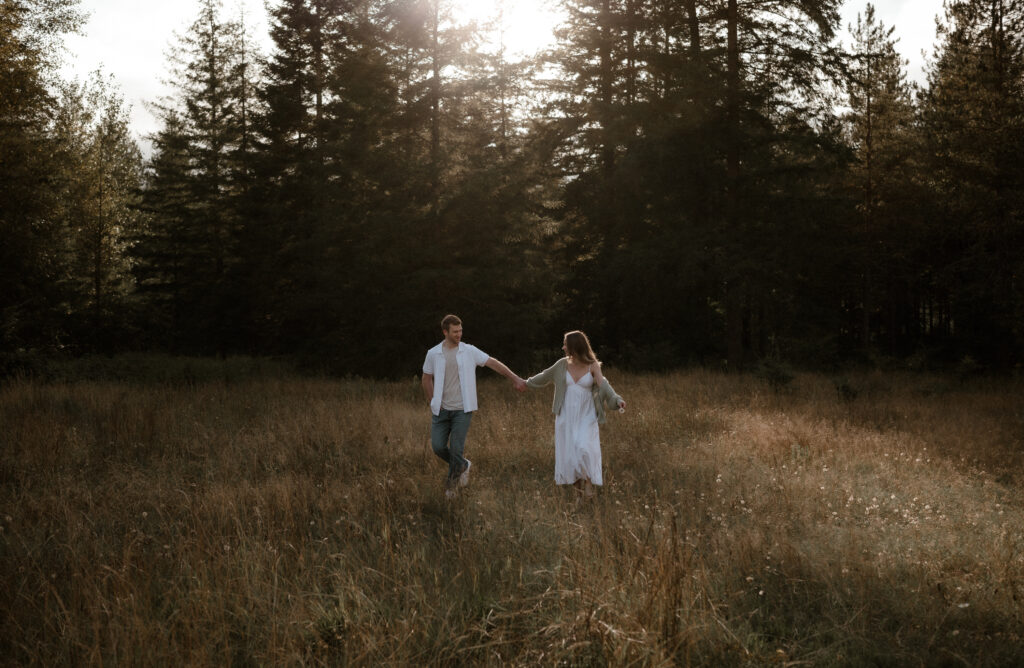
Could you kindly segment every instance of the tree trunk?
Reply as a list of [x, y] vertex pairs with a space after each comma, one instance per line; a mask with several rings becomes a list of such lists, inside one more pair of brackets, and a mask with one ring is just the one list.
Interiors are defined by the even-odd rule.
[[[614, 190], [613, 175], [615, 164], [615, 144], [613, 130], [614, 75], [612, 57], [612, 34], [610, 26], [612, 18], [610, 0], [602, 0], [599, 16], [599, 27], [600, 41], [598, 46], [599, 66], [599, 83], [601, 139], [600, 154], [601, 191], [599, 195], [601, 199], [598, 227], [603, 238], [601, 252], [607, 258], [613, 253], [616, 242], [611, 230], [614, 225], [616, 199]], [[614, 287], [604, 290], [603, 318], [606, 336], [613, 341], [618, 341], [618, 324], [620, 320], [618, 291]]]
[[498, 11], [498, 18], [500, 31], [498, 57], [498, 76], [500, 107], [500, 155], [503, 160], [507, 159], [508, 151], [508, 76], [505, 52], [504, 19], [504, 2], [499, 2]]
[[691, 58], [694, 62], [698, 62], [701, 58], [701, 51], [699, 21], [696, 5], [696, 0], [685, 0], [687, 14], [689, 33], [689, 51]]
[[431, 61], [432, 72], [430, 89], [431, 105], [430, 150], [431, 188], [431, 200], [432, 212], [436, 215], [440, 208], [440, 171], [441, 167], [440, 150], [441, 121], [440, 114], [441, 86], [441, 64], [439, 31], [440, 27], [440, 0], [434, 0], [432, 7], [433, 11], [431, 37], [431, 46], [432, 50]]
[[95, 225], [93, 264], [92, 272], [93, 290], [94, 327], [99, 327], [102, 314], [103, 284], [102, 280], [104, 260], [103, 253], [104, 231], [104, 208], [105, 186], [103, 172], [104, 162], [101, 158], [100, 162], [99, 186], [97, 212], [97, 218]]
[[315, 79], [315, 101], [314, 138], [317, 157], [319, 166], [323, 167], [325, 163], [324, 153], [323, 120], [323, 92], [325, 85], [325, 78], [323, 44], [323, 9], [321, 3], [317, 2], [316, 7], [317, 12], [314, 23], [316, 33], [313, 42], [313, 51]]
[[636, 101], [637, 91], [636, 43], [636, 21], [635, 0], [627, 0], [626, 5], [627, 14], [626, 19], [627, 44], [626, 63], [626, 82], [625, 101], [627, 108], [627, 114], [632, 115], [631, 108]]
[[872, 101], [872, 87], [874, 83], [871, 66], [873, 54], [867, 54], [867, 70], [864, 84], [865, 96], [865, 168], [864, 211], [863, 222], [868, 242], [867, 252], [863, 259], [865, 263], [862, 306], [862, 348], [865, 352], [869, 351], [871, 338], [870, 325], [870, 314], [872, 307], [871, 295], [872, 291], [870, 265], [874, 251], [873, 241], [875, 236], [873, 209], [873, 171], [874, 167], [873, 142], [873, 130], [874, 123]]
[[604, 177], [609, 177], [614, 165], [614, 146], [612, 138], [612, 129], [613, 77], [611, 57], [611, 37], [609, 25], [611, 21], [610, 0], [602, 0], [599, 18], [601, 35], [599, 47], [600, 73], [600, 86], [602, 138], [601, 155], [601, 165]]
[[739, 246], [735, 242], [739, 234], [738, 224], [739, 220], [737, 202], [740, 170], [739, 147], [739, 86], [738, 15], [737, 0], [728, 0], [727, 25], [727, 161], [726, 236], [734, 257], [726, 258], [731, 265], [726, 283], [727, 362], [730, 370], [742, 370], [745, 352], [743, 337], [745, 279], [738, 265]]

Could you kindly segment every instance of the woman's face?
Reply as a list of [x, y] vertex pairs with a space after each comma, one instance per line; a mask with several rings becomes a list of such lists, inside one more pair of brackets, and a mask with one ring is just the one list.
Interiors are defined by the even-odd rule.
[[563, 338], [563, 343], [561, 348], [566, 355], [566, 356], [571, 357], [571, 356], [567, 348], [567, 339]]

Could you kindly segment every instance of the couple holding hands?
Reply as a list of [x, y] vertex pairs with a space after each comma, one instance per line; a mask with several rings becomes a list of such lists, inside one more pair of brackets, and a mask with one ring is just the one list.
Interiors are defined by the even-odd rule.
[[600, 365], [585, 334], [580, 331], [567, 332], [564, 337], [562, 349], [566, 355], [546, 370], [525, 380], [512, 372], [506, 365], [471, 345], [462, 342], [462, 322], [457, 316], [448, 315], [441, 322], [444, 340], [427, 352], [423, 367], [422, 385], [432, 411], [431, 442], [434, 453], [447, 463], [446, 498], [455, 498], [458, 487], [467, 486], [471, 463], [464, 455], [464, 446], [473, 413], [477, 408], [475, 367], [486, 366], [510, 379], [518, 391], [554, 384], [552, 411], [555, 415], [555, 483], [561, 485], [573, 484], [584, 497], [594, 496], [593, 486], [602, 484], [599, 425], [605, 422], [606, 407], [624, 409], [626, 404], [602, 375]]

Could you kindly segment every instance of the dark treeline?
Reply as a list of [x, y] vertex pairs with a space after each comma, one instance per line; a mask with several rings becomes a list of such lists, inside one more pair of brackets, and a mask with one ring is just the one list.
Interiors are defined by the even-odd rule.
[[217, 0], [202, 0], [200, 12], [169, 53], [167, 98], [153, 102], [162, 122], [147, 160], [131, 139], [123, 100], [99, 74], [84, 84], [59, 82], [52, 61], [62, 34], [81, 24], [76, 0], [0, 0], [0, 226], [0, 350], [98, 352], [153, 350], [192, 355], [285, 355], [338, 374], [413, 374], [447, 311], [464, 317], [468, 340], [510, 362], [528, 364], [557, 355], [561, 331], [582, 327], [606, 359], [642, 369], [701, 363], [743, 368], [763, 359], [817, 366], [897, 360], [1011, 369], [1024, 359], [1024, 297], [1021, 280], [1024, 213], [1024, 0], [948, 0], [924, 86], [910, 85], [892, 33], [867, 5], [852, 30], [852, 49], [838, 45], [839, 0], [563, 0], [567, 18], [552, 49], [526, 61], [507, 57], [499, 26], [459, 25], [444, 0], [276, 0], [269, 5], [272, 47], [260, 54], [243, 18], [229, 15]]

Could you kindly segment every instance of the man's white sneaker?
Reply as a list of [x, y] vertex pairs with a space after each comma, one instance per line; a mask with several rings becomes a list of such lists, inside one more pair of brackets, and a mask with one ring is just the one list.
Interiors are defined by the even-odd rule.
[[445, 499], [448, 501], [453, 501], [457, 496], [457, 492], [455, 488], [450, 488], [445, 490]]
[[459, 486], [464, 487], [468, 486], [469, 482], [469, 473], [471, 466], [471, 461], [466, 458], [466, 468], [461, 474], [459, 478]]

